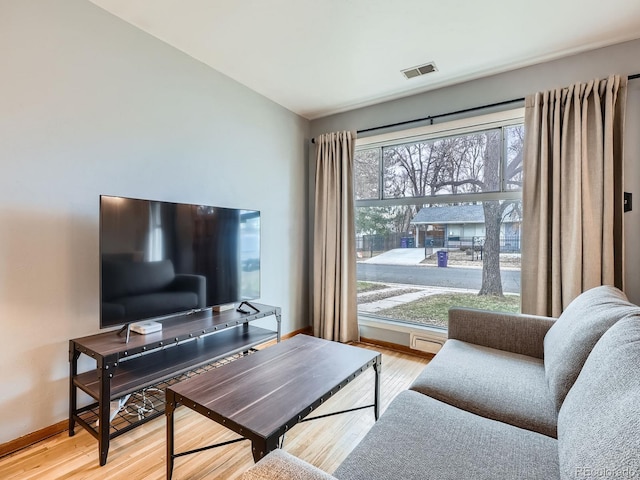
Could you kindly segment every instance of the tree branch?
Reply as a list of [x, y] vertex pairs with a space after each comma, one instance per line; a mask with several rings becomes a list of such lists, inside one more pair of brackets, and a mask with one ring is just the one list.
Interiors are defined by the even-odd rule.
[[446, 186], [456, 187], [465, 185], [469, 184], [478, 186], [484, 190], [485, 186], [484, 182], [480, 181], [476, 179], [464, 179], [466, 180], [454, 181], [447, 181], [435, 184], [433, 187], [437, 190]]

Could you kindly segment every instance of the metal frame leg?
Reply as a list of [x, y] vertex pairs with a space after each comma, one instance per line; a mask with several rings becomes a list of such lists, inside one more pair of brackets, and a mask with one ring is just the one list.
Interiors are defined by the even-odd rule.
[[110, 436], [110, 375], [103, 367], [99, 366], [98, 371], [100, 384], [98, 424], [98, 430], [99, 454], [100, 466], [106, 465], [109, 448]]
[[376, 422], [379, 418], [380, 414], [380, 379], [382, 367], [381, 360], [379, 357], [374, 364], [375, 375], [374, 406], [374, 413]]
[[281, 340], [281, 308], [277, 307], [276, 308], [275, 316], [277, 323], [277, 342], [279, 343]]
[[166, 457], [167, 465], [166, 476], [167, 480], [171, 480], [174, 463], [174, 412], [176, 407], [175, 402], [175, 395], [173, 391], [167, 389], [165, 393], [166, 397], [166, 404], [165, 408], [166, 420]]
[[264, 439], [252, 439], [252, 452], [254, 460], [256, 463], [270, 452], [278, 448], [279, 443], [280, 439], [278, 436], [268, 438]]
[[77, 375], [77, 362], [80, 355], [80, 352], [75, 349], [75, 345], [72, 340], [70, 343], [69, 355], [70, 367], [70, 375], [69, 379], [70, 383], [69, 402], [69, 422], [68, 426], [69, 428], [68, 433], [70, 437], [75, 435], [75, 415], [77, 408], [77, 390], [74, 384], [74, 379]]

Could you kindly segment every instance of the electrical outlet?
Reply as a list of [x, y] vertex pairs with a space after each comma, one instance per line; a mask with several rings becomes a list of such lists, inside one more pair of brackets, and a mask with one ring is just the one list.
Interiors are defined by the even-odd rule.
[[623, 210], [624, 212], [628, 212], [632, 210], [632, 193], [628, 192], [624, 192], [624, 197], [623, 206], [624, 204]]

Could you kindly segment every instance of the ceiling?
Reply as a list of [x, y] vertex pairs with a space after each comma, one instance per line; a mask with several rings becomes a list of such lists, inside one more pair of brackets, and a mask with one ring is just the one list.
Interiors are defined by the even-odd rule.
[[[640, 1], [636, 0], [515, 0], [174, 0], [90, 0], [95, 4], [252, 89], [305, 118], [312, 119], [481, 77], [640, 37]], [[435, 61], [437, 72], [407, 80], [400, 70]]]

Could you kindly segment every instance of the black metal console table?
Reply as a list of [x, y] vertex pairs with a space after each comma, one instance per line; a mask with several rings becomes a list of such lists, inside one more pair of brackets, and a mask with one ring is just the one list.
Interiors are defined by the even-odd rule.
[[[164, 388], [192, 375], [207, 371], [238, 356], [248, 353], [256, 346], [273, 339], [280, 341], [281, 331], [281, 308], [260, 304], [254, 304], [259, 311], [244, 313], [233, 310], [219, 312], [205, 311], [182, 315], [159, 321], [163, 326], [161, 331], [145, 335], [132, 334], [128, 343], [114, 331], [69, 340], [70, 377], [69, 435], [73, 437], [76, 423], [82, 426], [98, 440], [100, 466], [106, 464], [110, 440], [164, 413]], [[154, 387], [156, 405], [149, 412], [133, 420], [111, 422], [111, 402], [147, 388]], [[96, 369], [78, 374], [78, 360], [83, 353], [96, 361]], [[251, 325], [252, 321], [274, 315], [278, 326], [275, 331]], [[78, 389], [92, 397], [96, 402], [78, 408]]]

